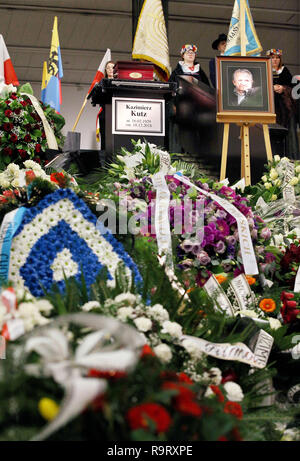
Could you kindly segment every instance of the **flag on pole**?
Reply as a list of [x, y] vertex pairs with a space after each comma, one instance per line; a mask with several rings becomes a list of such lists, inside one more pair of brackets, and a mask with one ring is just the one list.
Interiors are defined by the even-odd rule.
[[111, 50], [109, 49], [107, 49], [105, 54], [99, 66], [92, 83], [88, 91], [88, 95], [91, 92], [96, 83], [99, 83], [102, 79], [104, 77], [106, 64], [110, 61], [111, 61]]
[[164, 80], [168, 80], [171, 70], [170, 66], [168, 42], [162, 5], [161, 0], [144, 0], [144, 2], [139, 18], [133, 45], [132, 56], [133, 59], [143, 59], [154, 63], [157, 67], [159, 72]]
[[100, 115], [103, 110], [103, 109], [101, 106], [100, 109], [97, 115], [96, 120], [96, 141], [99, 142], [100, 142], [100, 123], [99, 119]]
[[12, 84], [15, 86], [19, 86], [19, 82], [17, 77], [12, 63], [4, 40], [2, 35], [0, 33], [0, 82], [7, 84], [7, 85]]
[[41, 98], [42, 102], [49, 105], [59, 113], [60, 111], [60, 106], [62, 102], [61, 87], [61, 80], [63, 76], [63, 72], [61, 55], [57, 23], [57, 17], [55, 17], [54, 22], [52, 34], [52, 38], [49, 59], [47, 64], [44, 63], [43, 72]]
[[[241, 0], [235, 0], [227, 40], [226, 48], [224, 54], [226, 56], [230, 56], [241, 55], [241, 38], [240, 3]], [[256, 33], [255, 27], [250, 9], [248, 0], [244, 0], [245, 2], [245, 24], [246, 46], [246, 55], [258, 56], [263, 49]]]

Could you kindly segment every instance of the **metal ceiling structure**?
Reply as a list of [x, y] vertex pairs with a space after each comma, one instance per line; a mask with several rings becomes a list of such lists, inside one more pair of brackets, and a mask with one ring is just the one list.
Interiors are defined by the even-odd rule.
[[[57, 15], [64, 74], [62, 85], [89, 85], [93, 78], [106, 49], [110, 47], [114, 61], [131, 59], [132, 39], [132, 0], [46, 0], [4, 0], [0, 5], [0, 32], [3, 36], [20, 82], [41, 83], [43, 62], [48, 59], [51, 40], [53, 20]], [[234, 0], [168, 0], [168, 35], [171, 63], [174, 68], [179, 58], [179, 51], [183, 43], [193, 42], [198, 46], [198, 58], [204, 69], [208, 70], [208, 61], [214, 54], [210, 44], [220, 33], [228, 31]], [[257, 32], [264, 49], [273, 48], [280, 48], [284, 50], [284, 61], [293, 73], [300, 73], [300, 54], [299, 50], [300, 36], [300, 0], [250, 0], [250, 6]]]

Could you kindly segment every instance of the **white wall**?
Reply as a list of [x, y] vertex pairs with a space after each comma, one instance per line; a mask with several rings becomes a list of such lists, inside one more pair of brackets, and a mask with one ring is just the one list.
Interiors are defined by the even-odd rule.
[[[63, 134], [66, 135], [68, 131], [72, 131], [75, 121], [83, 103], [89, 88], [88, 86], [78, 85], [71, 86], [62, 84], [62, 97], [61, 114], [65, 119], [66, 123], [63, 129]], [[96, 117], [99, 110], [99, 106], [93, 107], [89, 99], [88, 100], [75, 131], [81, 133], [81, 149], [89, 149], [94, 150], [99, 149], [99, 143], [96, 142], [95, 129], [96, 131]], [[34, 94], [39, 100], [40, 96], [40, 85], [36, 84], [32, 84]]]

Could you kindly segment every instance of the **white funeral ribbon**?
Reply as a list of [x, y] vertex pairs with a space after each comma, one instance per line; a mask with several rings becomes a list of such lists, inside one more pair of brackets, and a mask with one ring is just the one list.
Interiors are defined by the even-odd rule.
[[[65, 395], [58, 416], [31, 440], [37, 441], [44, 440], [79, 414], [100, 394], [104, 392], [107, 386], [106, 380], [86, 377], [87, 373], [91, 368], [101, 371], [127, 371], [132, 369], [137, 362], [140, 354], [140, 349], [146, 341], [137, 330], [114, 319], [94, 314], [85, 314], [84, 313], [62, 316], [52, 322], [51, 326], [42, 327], [29, 334], [28, 338], [25, 344], [25, 354], [35, 351], [42, 357], [42, 365], [27, 365], [26, 369], [28, 373], [38, 374], [42, 372], [42, 376], [50, 376], [65, 389]], [[82, 326], [99, 330], [86, 336], [73, 354], [70, 350], [66, 336], [57, 326], [67, 325], [71, 323], [76, 323]], [[110, 339], [115, 341], [109, 344]]]
[[254, 275], [259, 273], [256, 259], [253, 247], [249, 226], [248, 222], [246, 218], [236, 207], [226, 200], [220, 197], [215, 194], [208, 192], [198, 187], [181, 175], [175, 174], [174, 177], [183, 183], [189, 186], [194, 188], [203, 194], [209, 197], [217, 203], [231, 215], [236, 219], [238, 229], [239, 239], [245, 273], [249, 275]]
[[299, 293], [300, 291], [300, 265], [299, 267], [296, 275], [294, 287], [294, 291], [295, 293]]
[[155, 217], [155, 231], [159, 253], [167, 267], [173, 268], [172, 253], [171, 236], [169, 216], [170, 192], [166, 182], [164, 172], [160, 172], [153, 175], [152, 178], [153, 185], [156, 190]]
[[20, 207], [6, 214], [1, 224], [0, 231], [0, 286], [7, 280], [9, 275], [9, 271], [10, 253], [12, 240], [17, 230], [21, 224], [26, 208], [24, 207]]
[[255, 297], [244, 274], [240, 274], [240, 275], [236, 277], [230, 281], [230, 285], [233, 291], [235, 297], [238, 303], [240, 310], [248, 310], [251, 305], [255, 303]]
[[294, 187], [289, 184], [289, 182], [295, 175], [295, 167], [293, 163], [289, 161], [284, 161], [283, 163], [282, 159], [279, 165], [279, 166], [283, 166], [285, 170], [285, 172], [283, 184], [283, 199], [290, 205], [295, 203], [296, 199], [296, 197]]
[[188, 341], [191, 344], [201, 352], [218, 359], [241, 362], [257, 368], [264, 368], [267, 363], [274, 339], [271, 335], [267, 334], [264, 330], [260, 330], [256, 343], [254, 352], [252, 352], [248, 346], [243, 343], [239, 342], [233, 344], [227, 343], [213, 343], [200, 338], [187, 335], [183, 335], [180, 339], [181, 344], [184, 348]]
[[41, 119], [44, 128], [48, 146], [50, 150], [51, 149], [58, 150], [58, 147], [56, 139], [53, 131], [51, 127], [37, 98], [31, 94], [25, 93], [21, 93], [22, 95], [26, 95], [31, 101], [36, 111]]
[[229, 316], [233, 316], [234, 309], [230, 301], [225, 292], [213, 274], [204, 285], [203, 287], [207, 293], [211, 298], [216, 300], [216, 301], [219, 307], [220, 305], [221, 310], [226, 312]]

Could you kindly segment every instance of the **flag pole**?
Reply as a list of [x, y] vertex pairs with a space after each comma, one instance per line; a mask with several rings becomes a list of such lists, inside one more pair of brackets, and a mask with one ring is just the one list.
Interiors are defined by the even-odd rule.
[[247, 0], [240, 0], [240, 21], [241, 29], [240, 27], [241, 41], [241, 56], [246, 56], [246, 29], [245, 18], [246, 8], [245, 1]]
[[84, 109], [86, 105], [87, 101], [87, 98], [88, 94], [85, 98], [81, 108], [77, 116], [76, 120], [72, 129], [72, 132], [74, 132], [81, 116]]

